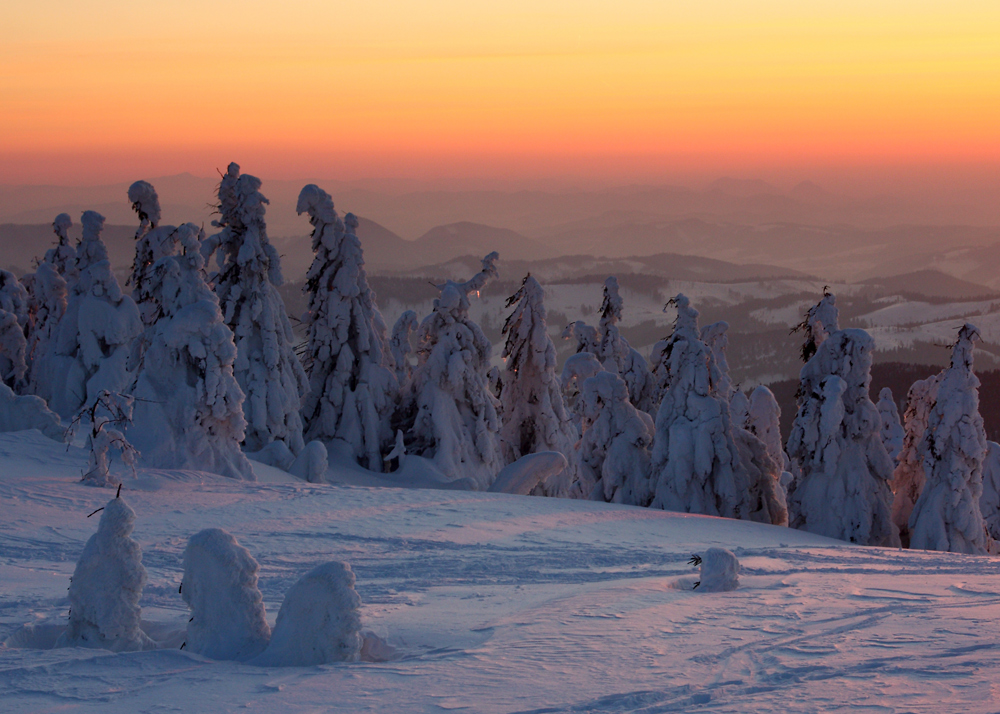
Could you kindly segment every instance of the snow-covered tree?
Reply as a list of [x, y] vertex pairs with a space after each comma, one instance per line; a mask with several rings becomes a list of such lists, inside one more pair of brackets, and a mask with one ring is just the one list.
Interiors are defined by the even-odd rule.
[[803, 321], [792, 332], [804, 332], [805, 337], [801, 351], [802, 362], [807, 362], [816, 352], [819, 347], [830, 335], [839, 330], [839, 311], [836, 307], [836, 296], [830, 292], [828, 288], [824, 288], [824, 295], [817, 304], [809, 308]]
[[748, 401], [748, 405], [744, 424], [746, 429], [763, 443], [770, 457], [786, 472], [789, 468], [789, 460], [782, 443], [780, 428], [781, 409], [773, 393], [766, 385], [759, 385], [753, 391]]
[[244, 396], [234, 376], [234, 365], [237, 355], [232, 333], [223, 321], [218, 299], [205, 281], [199, 239], [203, 234], [199, 227], [189, 223], [177, 228], [182, 254], [160, 258], [147, 273], [146, 287], [150, 296], [161, 308], [162, 316], [145, 334], [146, 347], [134, 391], [137, 401], [128, 437], [141, 452], [144, 465], [162, 468], [203, 470], [239, 479], [254, 480], [252, 467], [240, 449], [246, 426], [243, 411]]
[[733, 423], [749, 430], [749, 415], [750, 403], [748, 398], [742, 390], [736, 389], [733, 393], [730, 403], [731, 418]]
[[781, 522], [784, 516], [777, 481], [779, 472], [760, 441], [742, 429], [734, 429], [729, 410], [729, 394], [720, 393], [718, 389], [732, 383], [722, 373], [710, 348], [700, 338], [697, 322], [698, 313], [685, 295], [680, 294], [670, 302], [678, 309], [674, 329], [663, 350], [669, 380], [657, 416], [652, 458], [651, 481], [653, 488], [652, 506], [662, 509], [768, 522]]
[[28, 290], [11, 272], [0, 269], [0, 381], [18, 392], [23, 391], [28, 367], [27, 341], [26, 336], [29, 331], [30, 307]]
[[206, 259], [215, 251], [218, 270], [209, 277], [219, 298], [224, 320], [234, 333], [237, 352], [234, 374], [246, 398], [243, 405], [247, 426], [244, 447], [249, 451], [259, 451], [275, 440], [281, 440], [296, 455], [303, 449], [301, 408], [303, 396], [308, 389], [308, 379], [294, 351], [294, 338], [284, 304], [277, 290], [282, 283], [279, 256], [268, 240], [264, 218], [267, 200], [260, 192], [261, 180], [251, 175], [241, 175], [238, 164], [231, 163], [219, 186], [220, 219], [212, 224], [222, 228], [221, 232], [203, 241], [202, 252]]
[[895, 465], [903, 445], [904, 431], [901, 423], [898, 409], [890, 389], [886, 387], [879, 392], [879, 399], [876, 405], [879, 413], [881, 426], [880, 431], [880, 437], [887, 452]]
[[67, 283], [54, 264], [44, 261], [38, 265], [32, 279], [31, 319], [32, 327], [26, 345], [27, 360], [29, 365], [28, 380], [28, 392], [41, 397], [48, 402], [52, 397], [53, 368], [50, 364], [53, 350], [53, 343], [58, 333], [59, 324], [67, 308], [68, 294]]
[[56, 646], [98, 648], [118, 652], [154, 649], [156, 644], [141, 630], [141, 609], [139, 603], [148, 576], [142, 562], [142, 551], [139, 543], [132, 538], [136, 515], [120, 495], [103, 507], [96, 534], [90, 537], [76, 566], [69, 589], [70, 616], [67, 628]]
[[566, 325], [561, 335], [562, 339], [571, 340], [575, 341], [575, 353], [589, 352], [596, 356], [600, 354], [601, 340], [597, 329], [589, 325], [582, 321], [576, 321]]
[[127, 366], [133, 341], [142, 333], [142, 325], [135, 302], [123, 292], [112, 271], [106, 248], [100, 237], [105, 218], [94, 211], [85, 211], [82, 217], [83, 237], [78, 246], [75, 265], [78, 276], [69, 296], [66, 312], [59, 323], [57, 337], [51, 342], [50, 363], [53, 377], [51, 407], [65, 418], [73, 417], [85, 404], [92, 403], [101, 392], [124, 393], [134, 377]]
[[307, 438], [323, 440], [341, 439], [349, 445], [356, 459], [370, 470], [382, 471], [382, 445], [393, 437], [390, 422], [398, 395], [398, 384], [386, 342], [386, 327], [375, 301], [375, 295], [367, 281], [361, 244], [356, 234], [357, 218], [349, 212], [341, 222], [329, 193], [310, 183], [300, 191], [297, 208], [299, 215], [307, 211], [313, 226], [312, 243], [315, 257], [308, 273], [305, 289], [309, 294], [308, 339], [305, 355], [311, 388], [303, 406]]
[[259, 565], [246, 548], [239, 544], [231, 534], [222, 529], [208, 528], [192, 536], [184, 552], [183, 562], [184, 572], [180, 588], [182, 597], [190, 609], [191, 617], [187, 626], [186, 649], [212, 659], [246, 661], [262, 653], [268, 645], [271, 633], [258, 583]]
[[566, 359], [560, 377], [560, 383], [565, 406], [578, 429], [580, 424], [580, 395], [584, 381], [600, 372], [603, 368], [595, 355], [590, 352], [579, 352]]
[[728, 347], [728, 334], [729, 324], [723, 320], [701, 327], [700, 339], [710, 350], [719, 374], [719, 381], [715, 388], [716, 393], [730, 403], [736, 391], [731, 378], [726, 352]]
[[917, 381], [909, 388], [904, 415], [904, 436], [891, 483], [893, 498], [892, 519], [899, 531], [902, 545], [908, 548], [910, 539], [909, 524], [910, 516], [924, 486], [925, 480], [923, 460], [919, 449], [935, 402], [940, 381], [940, 375], [932, 375], [926, 379]]
[[583, 381], [580, 398], [582, 436], [580, 440], [580, 479], [572, 490], [571, 496], [632, 505], [647, 505], [651, 496], [649, 480], [650, 447], [653, 442], [654, 427], [652, 419], [646, 412], [637, 409], [629, 402], [627, 385], [617, 374], [603, 370]]
[[76, 273], [75, 263], [76, 259], [76, 248], [70, 244], [68, 230], [73, 226], [71, 217], [65, 213], [61, 213], [53, 220], [53, 227], [57, 240], [56, 245], [48, 250], [45, 255], [43, 261], [53, 266], [68, 282], [75, 281]]
[[413, 351], [411, 340], [411, 334], [415, 333], [419, 325], [416, 313], [410, 309], [400, 315], [393, 327], [390, 342], [390, 348], [398, 384], [401, 394], [407, 390], [412, 379], [413, 367], [409, 360], [409, 356]]
[[258, 665], [307, 667], [336, 662], [353, 662], [360, 658], [363, 639], [361, 635], [360, 598], [355, 588], [355, 575], [348, 564], [334, 561], [318, 566], [300, 578], [285, 594], [267, 650], [252, 663]]
[[980, 383], [973, 371], [973, 349], [981, 334], [975, 326], [967, 323], [960, 329], [953, 351], [950, 368], [942, 372], [936, 399], [919, 450], [927, 480], [909, 519], [910, 548], [986, 555], [992, 547], [980, 508], [980, 498], [982, 494], [982, 468], [988, 445], [979, 408], [978, 388]]
[[788, 443], [788, 454], [798, 472], [788, 495], [790, 526], [830, 537], [866, 545], [899, 546], [898, 532], [891, 518], [891, 493], [888, 486], [892, 473], [892, 463], [879, 437], [880, 421], [878, 412], [868, 395], [874, 342], [867, 332], [857, 329], [836, 330], [837, 314], [832, 295], [827, 294], [809, 313], [806, 340], [818, 346], [801, 371], [797, 414]]
[[157, 261], [177, 252], [178, 232], [174, 226], [160, 225], [161, 211], [158, 196], [153, 186], [147, 182], [139, 180], [133, 183], [128, 190], [128, 197], [140, 220], [140, 224], [135, 234], [136, 246], [136, 253], [132, 272], [128, 282], [133, 288], [132, 296], [138, 307], [144, 324], [148, 326], [156, 322], [161, 314], [161, 309], [155, 300], [148, 284], [150, 273]]
[[980, 499], [980, 508], [989, 537], [996, 541], [1000, 541], [1000, 444], [988, 440], [986, 455], [983, 462], [983, 490]]
[[578, 455], [574, 447], [578, 439], [576, 429], [563, 404], [559, 381], [555, 373], [556, 361], [555, 348], [547, 332], [544, 290], [534, 277], [528, 274], [520, 287], [507, 301], [507, 307], [514, 306], [514, 310], [504, 323], [503, 332], [507, 337], [502, 356], [506, 360], [500, 399], [503, 407], [500, 441], [505, 463], [510, 464], [528, 454], [546, 451], [561, 452], [567, 458], [568, 468], [538, 488], [538, 495], [568, 496], [579, 477]]
[[500, 258], [495, 251], [483, 259], [481, 272], [464, 283], [448, 281], [439, 287], [440, 295], [434, 302], [433, 311], [422, 322], [418, 331], [417, 349], [418, 363], [413, 375], [410, 393], [404, 397], [399, 417], [407, 437], [407, 446], [410, 453], [430, 458], [441, 471], [453, 480], [468, 478], [480, 491], [488, 488], [503, 465], [498, 442], [499, 422], [496, 399], [490, 391], [486, 379], [493, 347], [478, 325], [469, 318], [469, 294], [478, 291], [499, 274], [494, 263]]
[[646, 360], [623, 338], [617, 325], [622, 316], [623, 301], [619, 293], [619, 285], [616, 277], [610, 276], [605, 281], [603, 301], [600, 310], [601, 317], [598, 330], [599, 343], [597, 355], [604, 368], [621, 376], [628, 386], [630, 400], [637, 409], [649, 412], [652, 408], [651, 400], [653, 383]]
[[67, 434], [70, 441], [83, 422], [89, 424], [88, 446], [90, 450], [88, 469], [83, 475], [81, 480], [85, 484], [98, 487], [120, 485], [120, 480], [110, 473], [112, 450], [117, 451], [120, 459], [134, 471], [136, 462], [140, 454], [124, 435], [123, 431], [131, 421], [134, 407], [134, 399], [131, 395], [113, 394], [104, 390], [74, 418]]

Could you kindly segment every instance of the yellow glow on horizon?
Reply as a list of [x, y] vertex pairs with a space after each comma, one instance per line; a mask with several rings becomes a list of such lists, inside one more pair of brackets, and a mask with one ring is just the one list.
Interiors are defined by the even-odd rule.
[[853, 0], [795, 3], [776, 0], [673, 3], [624, 0], [617, 2], [511, 2], [489, 6], [452, 0], [427, 3], [376, 1], [364, 3], [229, 1], [205, 5], [185, 0], [161, 7], [113, 0], [94, 5], [58, 1], [13, 7], [0, 30], [0, 157], [66, 153], [192, 152], [220, 145], [296, 157], [308, 171], [310, 154], [523, 156], [656, 156], [753, 157], [761, 163], [871, 161], [998, 161], [1000, 150], [1000, 2], [887, 1], [875, 4]]

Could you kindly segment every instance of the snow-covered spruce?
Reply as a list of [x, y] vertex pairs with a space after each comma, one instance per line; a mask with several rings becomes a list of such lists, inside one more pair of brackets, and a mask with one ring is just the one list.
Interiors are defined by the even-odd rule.
[[631, 505], [647, 505], [650, 497], [649, 473], [650, 447], [653, 441], [654, 427], [651, 416], [636, 408], [629, 402], [627, 385], [617, 374], [603, 370], [583, 382], [580, 397], [580, 404], [582, 436], [580, 440], [580, 478], [570, 494], [571, 496]]
[[880, 437], [890, 458], [895, 466], [903, 445], [904, 431], [901, 423], [898, 409], [890, 389], [886, 387], [879, 392], [879, 399], [876, 405], [880, 418]]
[[737, 589], [739, 582], [740, 563], [732, 552], [723, 548], [713, 547], [706, 550], [703, 556], [694, 556], [692, 560], [700, 567], [700, 578], [694, 587], [700, 592], [723, 592]]
[[839, 330], [839, 311], [836, 307], [836, 296], [830, 292], [828, 288], [824, 288], [824, 295], [818, 303], [808, 309], [804, 319], [792, 332], [804, 331], [805, 337], [801, 350], [801, 355], [803, 362], [807, 362], [816, 352], [819, 347], [830, 335]]
[[763, 444], [743, 429], [734, 429], [729, 410], [729, 395], [717, 392], [719, 386], [728, 384], [728, 375], [724, 378], [710, 348], [700, 339], [697, 322], [698, 313], [682, 293], [670, 302], [678, 310], [673, 332], [663, 350], [663, 358], [669, 379], [657, 416], [652, 458], [651, 481], [653, 488], [651, 506], [661, 509], [775, 523], [781, 523], [785, 517], [778, 481], [779, 468], [768, 456]]
[[144, 324], [148, 326], [153, 325], [162, 313], [149, 285], [150, 274], [156, 262], [165, 257], [176, 253], [178, 244], [178, 232], [174, 226], [159, 224], [161, 213], [158, 196], [153, 186], [145, 181], [136, 181], [128, 188], [128, 197], [140, 220], [140, 224], [135, 234], [136, 252], [132, 272], [128, 282], [133, 288], [132, 296], [138, 307]]
[[747, 402], [746, 412], [743, 423], [745, 429], [756, 437], [763, 443], [768, 454], [781, 470], [779, 480], [782, 490], [786, 495], [793, 479], [790, 460], [782, 443], [780, 429], [781, 409], [772, 391], [766, 385], [760, 385], [755, 388]]
[[1000, 541], [1000, 444], [988, 440], [986, 454], [983, 462], [982, 473], [983, 490], [980, 499], [980, 508], [989, 537], [996, 541]]
[[89, 424], [88, 446], [90, 450], [88, 469], [83, 475], [81, 480], [88, 485], [101, 487], [119, 485], [121, 481], [110, 473], [112, 450], [117, 451], [120, 459], [134, 471], [136, 462], [140, 454], [128, 440], [123, 432], [132, 419], [134, 399], [131, 395], [115, 394], [103, 391], [74, 418], [67, 434], [67, 440], [71, 441], [78, 427], [83, 423]]
[[565, 406], [575, 425], [579, 430], [581, 405], [579, 399], [584, 381], [600, 372], [603, 368], [595, 355], [590, 352], [579, 352], [566, 359], [560, 377], [560, 384]]
[[[788, 493], [790, 526], [815, 533], [864, 545], [899, 546], [899, 535], [891, 517], [891, 493], [888, 485], [892, 475], [892, 464], [879, 436], [880, 421], [878, 412], [868, 395], [874, 340], [860, 328], [829, 332], [801, 371], [797, 413], [788, 443], [788, 454], [798, 474]], [[810, 314], [826, 314], [823, 326], [836, 325], [836, 311], [821, 311], [816, 308], [833, 305], [833, 295], [825, 295], [819, 306], [810, 310]], [[816, 340], [819, 330], [807, 331], [807, 340]]]
[[186, 649], [212, 659], [246, 661], [261, 654], [268, 645], [271, 633], [258, 583], [259, 565], [246, 548], [240, 545], [232, 535], [222, 529], [210, 528], [201, 531], [191, 537], [185, 550], [183, 560], [184, 573], [180, 589], [182, 597], [190, 609], [191, 618], [187, 626]]
[[57, 646], [99, 648], [119, 652], [152, 649], [156, 646], [140, 629], [141, 614], [140, 599], [148, 576], [142, 562], [142, 548], [131, 536], [137, 515], [121, 497], [115, 497], [103, 508], [96, 533], [88, 540], [74, 571], [69, 589], [70, 616], [67, 629], [57, 642]]
[[416, 332], [419, 325], [416, 313], [411, 310], [406, 310], [399, 317], [393, 327], [389, 345], [398, 385], [401, 393], [405, 392], [409, 387], [412, 377], [413, 367], [408, 356], [413, 352], [411, 340], [411, 335]]
[[232, 333], [223, 321], [217, 297], [205, 282], [199, 244], [201, 229], [188, 222], [177, 229], [182, 254], [160, 258], [147, 274], [148, 293], [162, 309], [162, 317], [146, 332], [143, 359], [134, 390], [137, 400], [132, 424], [127, 430], [128, 438], [140, 450], [144, 465], [162, 468], [203, 470], [238, 479], [254, 480], [252, 466], [240, 449], [246, 426], [242, 407], [244, 396], [234, 376], [236, 352]]
[[588, 352], [596, 356], [600, 353], [601, 341], [597, 329], [589, 325], [582, 321], [576, 321], [566, 325], [561, 335], [562, 339], [571, 340], [575, 343], [574, 350], [577, 353]]
[[24, 391], [28, 366], [26, 361], [27, 343], [22, 325], [18, 322], [18, 317], [13, 313], [0, 309], [0, 382], [20, 393]]
[[50, 410], [42, 398], [32, 395], [17, 395], [6, 385], [0, 384], [0, 432], [22, 431], [28, 429], [36, 429], [40, 431], [46, 436], [60, 442], [65, 440], [65, 428], [61, 425], [59, 416]]
[[61, 213], [53, 220], [53, 229], [57, 239], [56, 245], [48, 250], [43, 258], [43, 262], [50, 264], [69, 282], [75, 282], [76, 274], [76, 250], [70, 243], [68, 232], [73, 225], [71, 217], [65, 213]]
[[730, 407], [731, 419], [734, 424], [749, 429], [749, 417], [750, 401], [744, 392], [737, 388], [733, 393], [730, 403]]
[[500, 426], [495, 398], [489, 389], [486, 378], [493, 347], [478, 325], [469, 318], [469, 294], [480, 290], [498, 274], [495, 264], [499, 257], [495, 251], [483, 259], [481, 272], [465, 282], [448, 281], [439, 287], [441, 294], [434, 301], [432, 312], [422, 322], [418, 330], [417, 361], [409, 394], [404, 395], [399, 418], [407, 438], [408, 452], [433, 460], [436, 466], [452, 480], [466, 479], [480, 491], [488, 488], [502, 467], [498, 436]]
[[336, 212], [331, 197], [316, 185], [309, 184], [299, 193], [297, 213], [308, 212], [313, 227], [312, 242], [315, 257], [307, 275], [305, 290], [309, 293], [308, 340], [304, 360], [309, 372], [310, 390], [303, 406], [307, 438], [328, 441], [339, 438], [347, 443], [360, 464], [373, 471], [382, 471], [382, 445], [393, 437], [390, 421], [398, 397], [398, 384], [386, 342], [386, 327], [375, 302], [375, 295], [367, 281], [361, 244], [356, 234], [358, 220], [349, 212], [342, 223]]
[[980, 509], [980, 498], [982, 494], [982, 467], [988, 445], [979, 408], [978, 388], [980, 383], [973, 371], [973, 349], [981, 334], [975, 326], [967, 323], [960, 329], [952, 355], [950, 368], [942, 373], [937, 395], [919, 450], [927, 480], [909, 519], [910, 548], [976, 554], [984, 554], [993, 550]]
[[142, 324], [134, 301], [123, 292], [112, 271], [106, 248], [100, 237], [105, 218], [94, 211], [85, 211], [82, 217], [83, 237], [77, 248], [76, 267], [78, 275], [69, 297], [67, 308], [51, 346], [49, 361], [53, 378], [50, 407], [65, 418], [73, 417], [85, 404], [91, 404], [101, 392], [123, 393], [134, 378], [127, 365], [133, 341], [142, 333]]
[[904, 411], [904, 436], [891, 483], [893, 495], [892, 514], [893, 521], [899, 531], [902, 545], [908, 547], [910, 538], [909, 523], [910, 516], [924, 486], [925, 478], [923, 459], [919, 450], [936, 399], [941, 377], [939, 373], [915, 382], [908, 391], [906, 407]]
[[621, 335], [617, 325], [622, 316], [623, 302], [619, 292], [619, 285], [616, 277], [610, 276], [605, 280], [603, 301], [600, 310], [601, 317], [598, 330], [599, 343], [597, 355], [605, 370], [612, 371], [622, 377], [628, 387], [630, 400], [635, 407], [643, 411], [651, 411], [653, 406], [651, 402], [653, 382], [646, 361]]
[[556, 359], [555, 348], [547, 332], [544, 290], [534, 277], [529, 274], [524, 279], [520, 288], [506, 302], [515, 308], [504, 323], [503, 332], [507, 338], [502, 354], [505, 364], [500, 400], [502, 405], [501, 447], [505, 464], [512, 464], [523, 456], [537, 452], [552, 451], [563, 453], [568, 463], [566, 470], [538, 487], [536, 495], [567, 497], [579, 476], [578, 454], [574, 447], [579, 437], [575, 427], [563, 404], [559, 381], [555, 373]]
[[54, 347], [53, 343], [58, 333], [59, 324], [67, 308], [68, 294], [67, 283], [54, 264], [43, 261], [37, 267], [31, 281], [32, 290], [30, 311], [32, 327], [26, 345], [26, 350], [28, 366], [27, 391], [48, 401], [52, 399], [52, 388], [53, 378], [51, 361]]
[[[729, 324], [724, 321], [718, 321], [702, 327], [699, 338], [710, 350], [719, 374], [719, 380], [715, 387], [715, 392], [730, 403], [736, 391], [732, 382], [726, 353], [728, 346], [728, 334]], [[742, 428], [744, 424], [737, 423]]]
[[260, 192], [260, 179], [250, 175], [241, 175], [237, 164], [231, 163], [219, 186], [220, 219], [212, 224], [222, 228], [221, 232], [202, 242], [202, 253], [206, 260], [215, 251], [218, 270], [210, 276], [220, 303], [224, 321], [233, 330], [237, 354], [233, 372], [246, 398], [243, 405], [246, 420], [245, 449], [258, 452], [274, 440], [282, 440], [294, 454], [298, 454], [304, 446], [300, 411], [303, 396], [308, 389], [308, 379], [294, 351], [294, 338], [283, 302], [276, 288], [282, 283], [279, 256], [267, 237], [264, 217], [267, 200]]
[[353, 662], [359, 660], [362, 644], [360, 610], [361, 600], [355, 589], [355, 575], [347, 563], [334, 561], [318, 566], [299, 579], [287, 592], [280, 608], [268, 647], [252, 664], [268, 666], [290, 666], [305, 667], [336, 662]]

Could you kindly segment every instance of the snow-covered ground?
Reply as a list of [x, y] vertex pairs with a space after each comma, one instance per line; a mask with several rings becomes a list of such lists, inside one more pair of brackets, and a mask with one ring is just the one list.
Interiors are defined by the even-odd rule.
[[[62, 446], [34, 431], [0, 435], [0, 641], [0, 712], [442, 712], [831, 712], [995, 712], [1000, 667], [1000, 562], [992, 558], [856, 547], [786, 528], [598, 503], [469, 492], [307, 484], [255, 463], [260, 483], [250, 484], [198, 472], [140, 470], [137, 480], [127, 476], [122, 494], [138, 515], [133, 536], [141, 543], [149, 576], [142, 603], [146, 631], [165, 648], [125, 655], [86, 649], [45, 649], [66, 621], [68, 579], [97, 518], [86, 518], [115, 494], [77, 483], [87, 458], [81, 448]], [[227, 529], [259, 560], [263, 596], [272, 625], [285, 593], [299, 577], [324, 561], [345, 560], [356, 574], [369, 650], [362, 662], [287, 669], [212, 661], [179, 649], [189, 614], [178, 592], [184, 548], [190, 535], [210, 526]], [[686, 561], [713, 546], [731, 549], [743, 563], [739, 590], [715, 593], [691, 590], [697, 573]]]

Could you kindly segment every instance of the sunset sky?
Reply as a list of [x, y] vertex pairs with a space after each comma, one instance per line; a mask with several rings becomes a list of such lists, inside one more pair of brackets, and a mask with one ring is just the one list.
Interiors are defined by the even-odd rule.
[[747, 0], [667, 1], [663, 0], [470, 2], [466, 0], [270, 1], [137, 3], [120, 0], [28, 2], [8, 3], [0, 30], [0, 183], [112, 180], [185, 171], [205, 175], [234, 157], [270, 176], [386, 177], [604, 175], [626, 180], [688, 172], [749, 173], [791, 168], [920, 166], [1000, 163], [1000, 4], [994, 0]]

